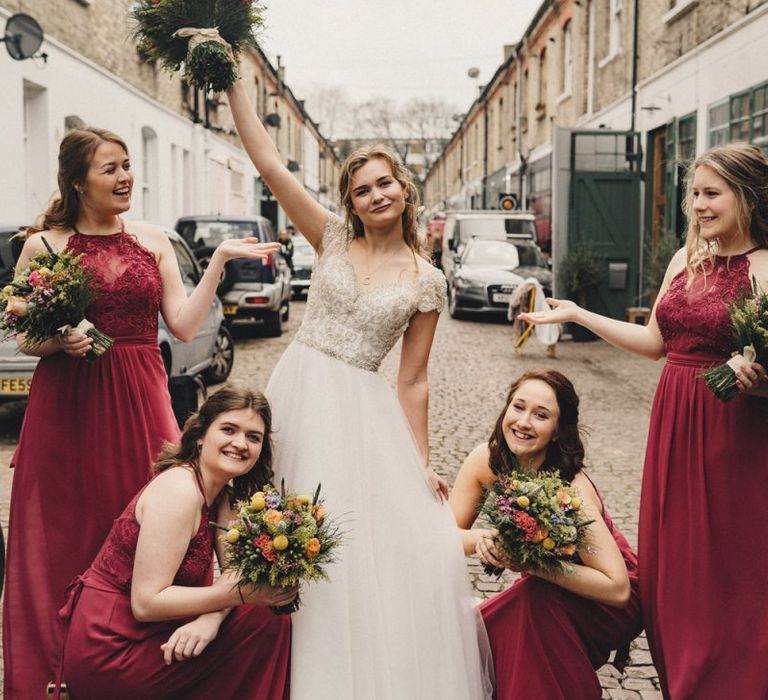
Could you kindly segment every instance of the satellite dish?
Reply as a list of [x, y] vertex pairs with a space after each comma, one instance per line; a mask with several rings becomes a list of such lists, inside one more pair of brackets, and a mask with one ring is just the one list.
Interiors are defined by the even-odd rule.
[[0, 41], [5, 41], [8, 53], [14, 60], [23, 60], [33, 57], [40, 48], [44, 35], [42, 28], [34, 18], [26, 14], [20, 13], [10, 17], [7, 22], [4, 36]]

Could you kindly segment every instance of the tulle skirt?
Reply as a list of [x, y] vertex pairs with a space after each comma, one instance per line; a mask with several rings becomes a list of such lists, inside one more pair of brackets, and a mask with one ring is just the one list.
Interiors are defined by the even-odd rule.
[[345, 364], [295, 340], [288, 348], [275, 369], [267, 388], [275, 427], [276, 479], [284, 478], [287, 488], [308, 493], [321, 482], [329, 515], [342, 518], [347, 535], [336, 562], [329, 568], [331, 583], [314, 583], [302, 592], [303, 606], [293, 618], [291, 694], [293, 700], [352, 699], [415, 699], [468, 700], [491, 696], [490, 656], [479, 613], [476, 609], [455, 521], [447, 504], [441, 503], [427, 482], [416, 442], [393, 390], [381, 375]]

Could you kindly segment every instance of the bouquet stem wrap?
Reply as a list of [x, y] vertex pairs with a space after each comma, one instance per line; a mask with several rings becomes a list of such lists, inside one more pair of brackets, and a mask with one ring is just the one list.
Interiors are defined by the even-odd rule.
[[73, 331], [87, 336], [93, 340], [91, 348], [86, 355], [87, 359], [96, 359], [108, 351], [114, 343], [114, 339], [100, 331], [87, 318], [83, 318], [77, 325], [73, 326], [68, 324], [58, 328], [60, 335], [66, 335]]

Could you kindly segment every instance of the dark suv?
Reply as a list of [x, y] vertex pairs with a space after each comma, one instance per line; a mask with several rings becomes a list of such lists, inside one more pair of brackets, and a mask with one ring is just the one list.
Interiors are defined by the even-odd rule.
[[[230, 321], [239, 320], [263, 320], [267, 336], [281, 336], [284, 322], [288, 320], [291, 294], [290, 271], [284, 257], [276, 252], [265, 261], [246, 259], [231, 260], [227, 263], [218, 288], [218, 294], [222, 301], [226, 318]], [[178, 219], [175, 228], [192, 250], [196, 258], [204, 268], [215, 249], [222, 241], [234, 238], [253, 237], [264, 243], [277, 240], [269, 220], [263, 217], [209, 216], [189, 216]]]

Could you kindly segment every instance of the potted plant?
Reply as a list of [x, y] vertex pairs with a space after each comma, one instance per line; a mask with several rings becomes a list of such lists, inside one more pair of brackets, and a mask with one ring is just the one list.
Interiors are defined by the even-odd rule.
[[[589, 293], [597, 289], [605, 274], [605, 261], [586, 245], [573, 245], [558, 264], [558, 273], [559, 279], [565, 290], [567, 296], [575, 301], [583, 308], [588, 308], [588, 299]], [[570, 324], [570, 331], [574, 342], [583, 342], [596, 339], [595, 334], [578, 324]]]

